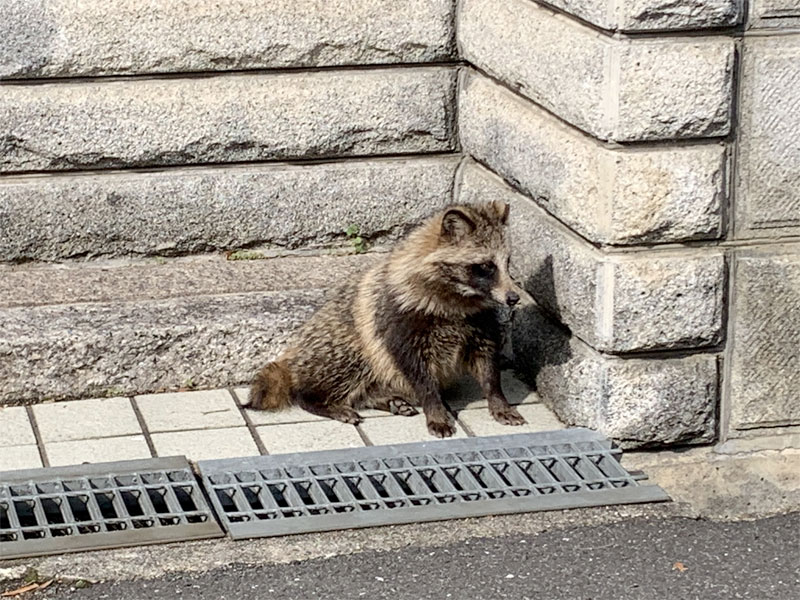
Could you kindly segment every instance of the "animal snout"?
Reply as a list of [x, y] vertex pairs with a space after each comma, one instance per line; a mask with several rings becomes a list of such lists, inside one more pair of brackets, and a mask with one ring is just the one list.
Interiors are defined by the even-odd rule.
[[506, 294], [506, 302], [508, 306], [514, 306], [520, 301], [520, 297], [518, 293], [511, 291]]

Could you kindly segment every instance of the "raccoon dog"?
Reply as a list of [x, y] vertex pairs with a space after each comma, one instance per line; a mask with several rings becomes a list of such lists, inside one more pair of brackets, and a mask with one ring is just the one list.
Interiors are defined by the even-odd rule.
[[430, 434], [442, 438], [452, 436], [456, 430], [440, 396], [440, 388], [467, 372], [479, 381], [494, 419], [508, 425], [525, 424], [523, 417], [507, 402], [500, 384], [499, 359], [502, 331], [496, 311], [503, 305], [515, 306], [526, 293], [513, 282], [508, 273], [509, 246], [506, 234], [509, 205], [493, 202], [484, 204], [453, 205], [426, 220], [379, 263], [331, 295], [330, 299], [298, 332], [292, 344], [273, 362], [269, 363], [254, 377], [248, 402], [253, 409], [278, 410], [294, 404], [314, 414], [353, 424], [361, 422], [358, 408], [372, 408], [409, 416], [419, 414], [415, 407], [422, 406]]

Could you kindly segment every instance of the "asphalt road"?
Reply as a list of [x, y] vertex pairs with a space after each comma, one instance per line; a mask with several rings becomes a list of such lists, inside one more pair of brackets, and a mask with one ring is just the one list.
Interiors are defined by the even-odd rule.
[[408, 547], [387, 552], [373, 551], [293, 563], [246, 567], [236, 565], [236, 555], [230, 555], [230, 566], [198, 574], [176, 574], [153, 580], [99, 583], [82, 590], [60, 584], [36, 593], [35, 598], [73, 598], [77, 600], [190, 598], [197, 599], [326, 599], [337, 600], [387, 598], [394, 600], [440, 598], [570, 600], [695, 600], [750, 598], [760, 600], [797, 600], [800, 596], [800, 513], [756, 521], [723, 523], [681, 518], [655, 519], [638, 518], [610, 525], [577, 526], [530, 535], [507, 535], [495, 538], [480, 538], [438, 548]]

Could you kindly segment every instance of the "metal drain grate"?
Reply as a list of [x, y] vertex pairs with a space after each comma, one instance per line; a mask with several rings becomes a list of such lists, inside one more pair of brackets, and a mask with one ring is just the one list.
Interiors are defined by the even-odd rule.
[[0, 473], [0, 556], [5, 559], [46, 554], [222, 536], [222, 532], [186, 459], [182, 457], [165, 458], [7, 472]]
[[221, 521], [233, 539], [468, 517], [577, 507], [670, 500], [658, 486], [638, 484], [646, 476], [628, 472], [619, 464], [620, 451], [601, 435], [588, 429], [572, 429], [564, 431], [439, 441], [389, 446], [198, 462], [198, 469]]

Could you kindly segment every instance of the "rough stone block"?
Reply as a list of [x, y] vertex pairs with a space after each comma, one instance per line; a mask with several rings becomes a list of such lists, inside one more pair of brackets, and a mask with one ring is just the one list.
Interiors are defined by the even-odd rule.
[[[249, 382], [256, 370], [278, 353], [294, 330], [321, 304], [328, 289], [366, 269], [373, 259], [371, 255], [355, 257], [316, 257], [251, 261], [246, 265], [220, 260], [216, 269], [190, 261], [99, 269], [72, 269], [30, 268], [9, 270], [15, 277], [0, 276], [0, 285], [28, 290], [31, 296], [25, 304], [4, 305], [6, 296], [0, 291], [0, 380], [0, 405], [38, 400], [127, 395], [173, 390], [189, 385], [205, 388], [217, 388]], [[51, 289], [37, 298], [36, 290]]]
[[722, 235], [721, 207], [727, 196], [727, 152], [724, 144], [716, 143], [670, 148], [626, 150], [611, 149], [563, 124], [543, 110], [483, 76], [469, 70], [462, 79], [459, 97], [459, 130], [463, 149], [502, 176], [572, 228], [595, 243], [612, 245], [669, 242], [716, 238]]
[[569, 19], [556, 15], [528, 0], [511, 0], [499, 4], [491, 0], [465, 0], [460, 11], [458, 35], [464, 57], [473, 64], [497, 78], [563, 119], [601, 139], [624, 141], [725, 136], [730, 130], [734, 52], [734, 40], [720, 36], [704, 38], [619, 39], [602, 35]]
[[604, 29], [630, 31], [677, 30], [732, 26], [740, 21], [740, 2], [736, 0], [625, 0], [621, 2], [614, 0], [547, 0], [547, 4], [552, 5]]
[[773, 250], [743, 250], [736, 258], [733, 275], [734, 293], [731, 312], [734, 322], [732, 343], [730, 349], [730, 390], [731, 428], [740, 429], [769, 426], [800, 425], [800, 246], [793, 245], [778, 253]]
[[234, 75], [192, 79], [158, 79], [29, 86], [8, 85], [0, 96], [0, 172], [124, 167], [208, 163], [450, 151], [454, 149], [455, 70], [445, 67], [417, 67], [400, 69], [259, 75]]
[[735, 216], [736, 234], [740, 238], [777, 236], [800, 233], [800, 123], [800, 35], [774, 37], [746, 37], [745, 44], [742, 89], [739, 177]]
[[450, 202], [452, 185], [458, 157], [448, 157], [354, 161], [303, 166], [263, 165], [257, 167], [174, 170], [152, 173], [121, 173], [77, 176], [59, 175], [46, 178], [16, 178], [0, 183], [0, 261], [57, 260], [79, 257], [114, 257], [130, 255], [166, 255], [243, 248], [259, 245], [287, 249], [327, 246], [344, 241], [344, 229], [351, 224], [359, 224], [361, 236], [372, 242], [394, 241], [406, 231], [409, 225]]
[[748, 23], [748, 27], [767, 28], [795, 28], [800, 25], [800, 0], [749, 0], [750, 13]]
[[599, 353], [570, 334], [568, 330], [548, 319], [534, 306], [518, 311], [513, 330], [517, 373], [535, 386], [542, 399], [566, 424], [593, 428], [618, 441], [625, 448], [707, 442], [715, 438], [715, 418], [718, 393], [718, 357], [711, 355], [696, 355], [679, 358], [622, 359]]
[[455, 58], [453, 0], [272, 0], [268, 3], [258, 0], [228, 0], [219, 3], [206, 0], [171, 0], [163, 3], [146, 0], [81, 0], [0, 0], [0, 40], [0, 77], [62, 77], [116, 74], [209, 71], [361, 64], [409, 63], [447, 60]]
[[713, 346], [722, 340], [725, 278], [724, 256], [718, 251], [639, 252], [632, 254], [603, 252], [586, 243], [526, 197], [507, 186], [497, 175], [468, 160], [460, 171], [459, 193], [462, 201], [501, 200], [511, 204], [510, 228], [513, 239], [513, 267], [515, 274], [539, 303], [563, 322], [580, 338], [599, 350], [614, 353]]

